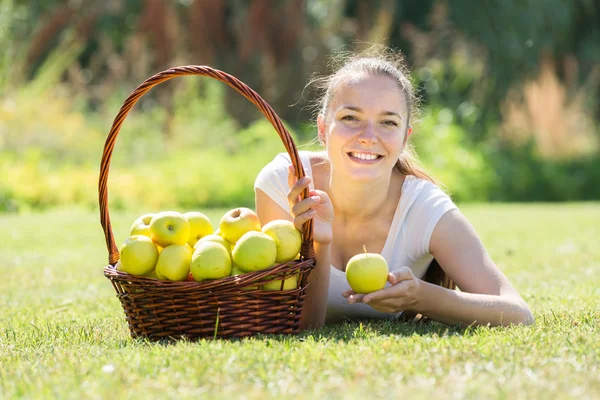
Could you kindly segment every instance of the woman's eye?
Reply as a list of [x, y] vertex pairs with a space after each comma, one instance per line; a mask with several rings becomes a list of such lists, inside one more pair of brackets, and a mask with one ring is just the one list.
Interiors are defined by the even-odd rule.
[[352, 115], [346, 115], [341, 118], [343, 121], [354, 122], [359, 120], [354, 116]]
[[396, 121], [390, 120], [387, 120], [383, 121], [383, 124], [386, 125], [396, 127], [398, 126], [398, 123], [394, 122]]

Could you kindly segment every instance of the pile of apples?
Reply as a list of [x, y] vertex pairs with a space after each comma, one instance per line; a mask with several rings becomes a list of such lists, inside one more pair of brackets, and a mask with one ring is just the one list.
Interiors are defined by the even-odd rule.
[[[222, 218], [218, 229], [214, 231], [210, 219], [200, 212], [181, 213], [173, 211], [166, 211], [141, 216], [132, 225], [129, 238], [120, 247], [121, 258], [116, 266], [117, 270], [131, 274], [162, 280], [177, 281], [193, 280], [198, 281], [214, 280], [269, 268], [276, 264], [288, 262], [298, 258], [302, 240], [301, 234], [289, 220], [274, 220], [262, 226], [256, 213], [250, 209], [242, 207], [228, 211]], [[297, 285], [297, 276], [291, 276], [283, 281], [272, 281], [259, 288], [263, 290], [286, 290], [295, 289]]]

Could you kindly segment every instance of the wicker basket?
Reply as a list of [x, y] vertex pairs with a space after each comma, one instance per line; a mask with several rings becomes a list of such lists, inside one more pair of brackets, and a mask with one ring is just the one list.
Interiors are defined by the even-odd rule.
[[[233, 76], [206, 66], [182, 66], [161, 72], [144, 81], [125, 101], [114, 121], [105, 143], [99, 178], [99, 198], [101, 222], [109, 255], [109, 264], [104, 269], [104, 275], [112, 282], [123, 307], [132, 337], [156, 340], [168, 338], [189, 338], [241, 337], [257, 334], [293, 334], [299, 331], [301, 313], [308, 286], [307, 278], [315, 263], [312, 239], [312, 220], [303, 227], [303, 241], [299, 260], [277, 265], [269, 269], [206, 282], [172, 282], [131, 275], [116, 270], [115, 265], [120, 257], [113, 234], [109, 217], [107, 184], [111, 155], [122, 124], [128, 113], [138, 100], [154, 86], [178, 76], [191, 75], [207, 76], [221, 81], [233, 88], [259, 108], [275, 128], [292, 160], [298, 180], [303, 177], [304, 173], [295, 144], [279, 118], [268, 104], [255, 92]], [[264, 291], [254, 288], [265, 283], [286, 278], [298, 274], [298, 284], [294, 290]], [[301, 194], [304, 199], [308, 196], [308, 189]]]

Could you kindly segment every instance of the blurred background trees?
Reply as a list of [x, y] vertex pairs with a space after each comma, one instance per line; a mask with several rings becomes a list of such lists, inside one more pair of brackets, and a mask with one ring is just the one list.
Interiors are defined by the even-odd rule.
[[[410, 1], [388, 0], [100, 0], [0, 0], [0, 46], [4, 49], [0, 66], [0, 159], [29, 159], [38, 168], [41, 159], [56, 164], [88, 162], [101, 149], [97, 148], [124, 98], [142, 81], [157, 72], [176, 65], [207, 64], [233, 74], [260, 93], [293, 130], [302, 144], [312, 138], [310, 102], [316, 99], [304, 87], [314, 72], [327, 73], [330, 53], [355, 43], [383, 43], [403, 51], [423, 101], [421, 132], [414, 140], [424, 165], [440, 177], [459, 201], [600, 199], [599, 143], [600, 97], [600, 0], [494, 0], [479, 2], [464, 0], [432, 0]], [[137, 135], [122, 146], [139, 163], [166, 143], [173, 149], [190, 141], [189, 134], [200, 136], [193, 141], [200, 149], [218, 145], [229, 155], [265, 140], [267, 127], [257, 128], [258, 110], [234, 91], [216, 87], [206, 80], [180, 79], [161, 85], [141, 101], [138, 117], [132, 115], [126, 124]], [[40, 206], [9, 184], [0, 182], [0, 209], [19, 209], [20, 205]], [[207, 204], [190, 196], [188, 206]], [[253, 132], [256, 138], [240, 140], [241, 133]], [[219, 132], [223, 140], [212, 139], [208, 132]], [[54, 129], [46, 118], [60, 121]], [[249, 189], [247, 182], [234, 193]]]

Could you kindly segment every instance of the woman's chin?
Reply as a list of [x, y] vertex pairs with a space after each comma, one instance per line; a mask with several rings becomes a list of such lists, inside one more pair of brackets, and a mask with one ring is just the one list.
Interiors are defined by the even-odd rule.
[[360, 163], [349, 160], [344, 164], [345, 175], [352, 180], [361, 181], [368, 181], [375, 180], [382, 177], [384, 175], [391, 173], [393, 166], [388, 166], [385, 160], [373, 163]]
[[381, 169], [373, 170], [347, 169], [345, 174], [348, 179], [352, 181], [365, 183], [375, 181], [382, 178], [383, 172]]

